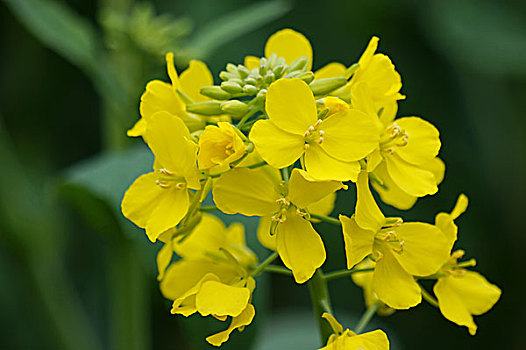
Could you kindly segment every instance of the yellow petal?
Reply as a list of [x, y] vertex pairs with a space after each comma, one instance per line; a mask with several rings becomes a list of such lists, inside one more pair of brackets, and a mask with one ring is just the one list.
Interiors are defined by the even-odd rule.
[[323, 79], [328, 78], [339, 77], [344, 76], [345, 73], [347, 68], [342, 64], [338, 62], [332, 62], [324, 66], [315, 72], [315, 79]]
[[248, 304], [245, 310], [238, 316], [233, 318], [231, 324], [228, 329], [224, 331], [210, 336], [206, 338], [206, 341], [215, 346], [219, 346], [228, 340], [230, 335], [234, 329], [239, 329], [241, 332], [245, 326], [249, 325], [252, 321], [255, 315], [255, 310], [252, 304]]
[[246, 288], [235, 287], [215, 281], [209, 281], [204, 283], [203, 283], [196, 297], [196, 306], [199, 313], [203, 316], [207, 316], [211, 314], [222, 316], [226, 315], [236, 317], [247, 307], [251, 292]]
[[305, 152], [305, 167], [310, 175], [319, 180], [327, 180], [350, 181], [355, 182], [360, 171], [360, 166], [357, 161], [351, 162], [344, 162], [336, 159], [330, 156], [317, 144], [313, 142]]
[[407, 145], [396, 149], [397, 154], [403, 159], [408, 162], [416, 165], [423, 164], [430, 161], [438, 155], [441, 144], [438, 130], [430, 123], [418, 117], [406, 117], [395, 120], [396, 122], [401, 128], [407, 132], [409, 136]]
[[366, 257], [373, 252], [373, 248], [375, 236], [375, 232], [362, 229], [357, 224], [354, 218], [349, 218], [343, 215], [339, 215], [339, 218], [342, 224], [342, 228], [345, 246], [347, 262], [347, 268], [350, 269], [360, 262]]
[[356, 184], [357, 188], [357, 198], [355, 214], [356, 222], [361, 228], [375, 232], [377, 232], [385, 223], [385, 218], [371, 193], [369, 186], [368, 173], [363, 171], [358, 175], [358, 179]]
[[283, 29], [270, 36], [266, 43], [265, 50], [265, 56], [270, 57], [273, 53], [280, 57], [285, 58], [287, 64], [291, 64], [295, 60], [300, 57], [304, 56], [309, 59], [309, 64], [306, 70], [311, 70], [313, 57], [312, 48], [307, 38], [302, 34], [291, 29]]
[[260, 58], [253, 56], [246, 56], [244, 60], [244, 66], [250, 70], [254, 69], [255, 68], [259, 68], [260, 64]]
[[468, 202], [468, 198], [464, 194], [460, 194], [458, 198], [455, 206], [450, 214], [446, 213], [438, 213], [435, 218], [435, 225], [440, 228], [447, 238], [453, 242], [456, 241], [457, 237], [458, 228], [454, 221], [459, 216], [467, 210]]
[[[334, 203], [336, 199], [336, 193], [330, 193], [330, 194], [326, 196], [320, 200], [316, 202], [312, 203], [307, 206], [307, 208], [309, 212], [321, 215], [329, 215], [332, 211], [334, 208]], [[317, 219], [311, 219], [311, 221], [315, 222], [319, 222], [315, 220]]]
[[172, 246], [169, 242], [168, 244], [164, 244], [162, 248], [159, 251], [157, 255], [156, 259], [158, 270], [158, 275], [157, 279], [160, 281], [163, 279], [166, 269], [170, 263], [172, 259], [173, 254], [173, 250]]
[[176, 175], [183, 176], [192, 188], [199, 187], [198, 176], [196, 164], [197, 149], [197, 145], [189, 140], [190, 136], [188, 129], [180, 119], [166, 112], [157, 112], [148, 122], [146, 135], [148, 144], [160, 165]]
[[382, 350], [389, 350], [389, 341], [386, 334], [381, 330], [375, 330], [373, 331], [353, 336], [347, 338], [346, 349], [353, 349]]
[[220, 219], [213, 215], [207, 214], [203, 214], [201, 221], [199, 223], [188, 237], [180, 243], [175, 240], [173, 243], [173, 248], [176, 253], [183, 258], [188, 259], [194, 259], [205, 258], [212, 252], [219, 252], [219, 248], [226, 248], [227, 244], [226, 239], [226, 227]]
[[134, 125], [132, 128], [127, 131], [127, 136], [132, 137], [136, 137], [144, 135], [146, 131], [146, 121], [144, 118], [140, 118]]
[[230, 214], [239, 213], [248, 216], [263, 216], [272, 214], [278, 210], [280, 206], [275, 202], [280, 196], [276, 191], [277, 182], [262, 169], [234, 168], [221, 176], [214, 184], [213, 191], [213, 197], [215, 202], [219, 209], [225, 213]]
[[174, 56], [172, 52], [168, 52], [165, 56], [165, 62], [166, 60], [168, 74], [174, 88], [177, 89], [181, 89], [179, 78], [175, 67], [174, 60]]
[[386, 164], [388, 173], [395, 184], [408, 194], [417, 197], [422, 197], [422, 196], [435, 194], [438, 190], [435, 177], [432, 172], [406, 162], [395, 153], [386, 157]]
[[294, 208], [290, 208], [287, 213], [287, 220], [283, 223], [278, 224], [276, 231], [277, 243], [277, 250], [285, 266], [292, 270], [296, 282], [302, 284], [311, 278], [317, 268], [318, 268], [324, 263], [326, 256], [324, 245], [322, 239], [312, 226], [310, 222], [297, 215]]
[[220, 280], [229, 281], [240, 277], [237, 268], [231, 264], [220, 262], [216, 262], [211, 259], [190, 260], [182, 259], [170, 265], [166, 271], [164, 277], [160, 283], [160, 290], [164, 297], [171, 300], [176, 300], [182, 297], [191, 289], [195, 287], [204, 276], [211, 274], [215, 276], [215, 280]]
[[181, 88], [181, 91], [189, 97], [195, 102], [202, 102], [208, 100], [209, 98], [200, 94], [200, 89], [204, 86], [209, 86], [213, 85], [213, 78], [211, 73], [205, 63], [197, 60], [191, 60], [188, 67], [185, 71], [181, 73], [179, 80]]
[[264, 216], [260, 218], [260, 219], [257, 231], [257, 236], [260, 243], [265, 247], [271, 250], [275, 251], [277, 250], [276, 235], [270, 233], [272, 222], [271, 216]]
[[200, 169], [207, 169], [217, 165], [222, 165], [229, 164], [241, 158], [246, 152], [245, 144], [232, 125], [226, 122], [218, 122], [217, 126], [213, 125], [207, 126], [199, 138], [199, 146], [198, 161]]
[[445, 165], [443, 161], [438, 157], [435, 157], [434, 159], [428, 162], [421, 165], [423, 168], [433, 173], [435, 177], [436, 184], [439, 185], [442, 181], [444, 177], [445, 173]]
[[177, 116], [185, 115], [185, 107], [184, 105], [170, 84], [158, 80], [154, 80], [147, 83], [146, 90], [141, 97], [140, 108], [141, 115], [147, 122], [154, 113], [161, 111], [165, 111]]
[[381, 248], [380, 250], [383, 255], [376, 265], [373, 277], [373, 288], [379, 299], [390, 307], [396, 309], [406, 309], [418, 305], [421, 301], [421, 294], [420, 287], [414, 279], [412, 275], [405, 271], [395, 258], [389, 248]]
[[141, 228], [145, 227], [152, 212], [164, 194], [166, 194], [166, 190], [155, 184], [158, 177], [156, 173], [151, 172], [142, 175], [136, 179], [126, 192], [121, 203], [121, 210], [124, 216]]
[[324, 312], [321, 317], [325, 319], [331, 326], [331, 327], [335, 334], [336, 333], [341, 333], [343, 332], [343, 328], [341, 324], [338, 322], [334, 316], [326, 312]]
[[378, 46], [379, 38], [375, 36], [373, 36], [370, 40], [364, 52], [360, 58], [358, 63], [360, 64], [360, 69], [365, 69], [369, 63], [376, 51]]
[[330, 194], [344, 187], [343, 183], [339, 181], [319, 181], [315, 179], [306, 172], [299, 169], [294, 169], [290, 177], [288, 188], [289, 189], [287, 199], [299, 208], [305, 208], [310, 204], [318, 201]]
[[323, 120], [319, 127], [319, 129], [325, 132], [321, 146], [329, 155], [340, 160], [347, 161], [355, 161], [363, 158], [378, 146], [379, 136], [377, 128], [372, 118], [360, 111], [353, 109], [343, 112], [337, 113]]
[[452, 244], [438, 227], [426, 223], [414, 222], [409, 222], [395, 228], [396, 233], [401, 241], [403, 239], [403, 251], [394, 255], [402, 267], [410, 274], [420, 276], [424, 276], [432, 274], [436, 272], [440, 269], [444, 262], [448, 260]]
[[403, 210], [409, 209], [416, 203], [417, 197], [409, 194], [404, 191], [398, 186], [395, 183], [390, 177], [386, 167], [386, 162], [382, 162], [375, 168], [374, 172], [383, 182], [387, 189], [382, 187], [373, 181], [372, 184], [377, 193], [379, 194], [383, 202], [390, 205]]
[[250, 140], [254, 143], [256, 149], [261, 156], [267, 163], [276, 168], [284, 168], [294, 163], [304, 152], [304, 140], [303, 136], [294, 134], [284, 131], [278, 127], [270, 120], [261, 120], [254, 124], [249, 135]]
[[290, 133], [299, 135], [303, 138], [305, 132], [317, 122], [317, 113], [316, 102], [312, 92], [308, 85], [303, 81], [299, 79], [279, 79], [269, 86], [266, 96], [266, 110], [271, 121], [279, 128]]
[[149, 239], [154, 243], [160, 235], [167, 230], [176, 226], [186, 214], [188, 209], [189, 201], [188, 191], [184, 189], [169, 188], [171, 189], [163, 189], [164, 191], [155, 208], [151, 213], [145, 228], [146, 233]]

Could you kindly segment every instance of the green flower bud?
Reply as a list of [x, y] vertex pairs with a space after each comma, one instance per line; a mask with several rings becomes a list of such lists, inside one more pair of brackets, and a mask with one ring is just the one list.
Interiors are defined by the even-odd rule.
[[232, 64], [233, 63], [228, 63], [226, 66], [226, 70], [231, 73], [233, 73], [237, 75], [237, 69], [236, 65]]
[[346, 79], [350, 79], [354, 73], [360, 66], [360, 64], [359, 63], [355, 63], [349, 67], [344, 74], [344, 76]]
[[317, 96], [326, 95], [335, 90], [339, 89], [347, 83], [347, 79], [344, 77], [338, 77], [334, 78], [319, 79], [312, 81], [309, 85], [314, 95]]
[[224, 80], [225, 81], [232, 79], [238, 78], [239, 77], [235, 74], [225, 71], [221, 71], [219, 75], [220, 79]]
[[239, 116], [243, 115], [247, 113], [249, 108], [248, 105], [240, 101], [236, 100], [233, 100], [221, 103], [221, 110], [224, 112], [233, 116]]
[[253, 78], [255, 77], [250, 76], [244, 80], [246, 84], [255, 86], [257, 83], [256, 79]]
[[298, 78], [304, 81], [308, 84], [310, 84], [314, 79], [314, 73], [310, 71], [308, 71], [299, 75]]
[[225, 81], [221, 83], [221, 89], [229, 93], [234, 94], [240, 93], [242, 91], [242, 87], [237, 83], [232, 81]]
[[274, 52], [268, 59], [266, 67], [267, 66], [271, 71], [275, 65], [276, 65], [278, 57], [277, 56]]
[[221, 103], [216, 101], [208, 101], [204, 102], [201, 102], [188, 105], [186, 105], [186, 111], [192, 113], [210, 116], [223, 114], [223, 111], [221, 109]]
[[242, 65], [238, 65], [237, 67], [239, 76], [243, 79], [247, 78], [250, 73], [250, 72], [246, 67]]
[[275, 66], [273, 70], [274, 74], [276, 78], [281, 78], [283, 74], [284, 74], [286, 69], [285, 65], [281, 64], [278, 64], [280, 65]]
[[227, 100], [233, 97], [232, 96], [232, 95], [221, 88], [222, 87], [216, 86], [205, 86], [200, 89], [200, 93], [205, 96], [218, 100]]
[[309, 61], [309, 60], [307, 57], [303, 56], [298, 58], [290, 64], [288, 68], [288, 72], [300, 71], [304, 71], [308, 65]]
[[251, 85], [245, 85], [243, 88], [243, 92], [247, 94], [253, 95], [257, 94], [258, 90], [255, 86]]
[[[269, 85], [275, 80], [275, 76], [273, 72], [272, 71], [268, 71], [264, 79], [265, 79], [265, 83]], [[308, 83], [311, 81], [307, 82]]]

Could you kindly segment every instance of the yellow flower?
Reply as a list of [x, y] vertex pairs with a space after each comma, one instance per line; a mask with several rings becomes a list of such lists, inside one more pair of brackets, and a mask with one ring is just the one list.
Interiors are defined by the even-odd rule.
[[[392, 314], [395, 310], [389, 307], [379, 300], [376, 294], [373, 289], [373, 279], [374, 271], [365, 271], [363, 272], [357, 272], [352, 274], [351, 277], [354, 283], [363, 289], [363, 293], [366, 307], [370, 307], [376, 304], [378, 305], [377, 312], [378, 314], [386, 316]], [[367, 269], [375, 267], [375, 262], [369, 259], [365, 259], [354, 267], [357, 269]]]
[[[313, 54], [311, 45], [307, 38], [302, 34], [291, 29], [283, 29], [270, 36], [265, 45], [265, 55], [268, 59], [272, 54], [276, 54], [278, 58], [283, 57], [288, 65], [290, 64], [299, 57], [306, 57], [310, 60], [306, 70], [310, 70], [312, 66], [312, 60]], [[250, 56], [246, 56], [244, 63], [245, 67], [249, 69], [259, 68], [260, 60], [258, 57]]]
[[[219, 219], [211, 215], [205, 214], [200, 222], [186, 239], [181, 242], [169, 241], [160, 251], [157, 258], [161, 282], [160, 286], [162, 294], [167, 298], [173, 300], [172, 313], [188, 316], [197, 312], [202, 316], [212, 316], [222, 321], [226, 321], [230, 317], [232, 322], [226, 330], [210, 336], [205, 339], [212, 345], [219, 346], [227, 340], [234, 329], [242, 331], [245, 326], [250, 324], [255, 314], [255, 309], [251, 303], [252, 293], [255, 287], [255, 280], [247, 273], [257, 262], [256, 256], [246, 245], [243, 226], [239, 224], [233, 224], [227, 229]], [[174, 251], [183, 258], [169, 266]]]
[[334, 332], [329, 338], [326, 346], [318, 350], [385, 350], [389, 350], [389, 341], [386, 334], [381, 330], [377, 330], [357, 335], [357, 334], [347, 328], [345, 331], [341, 325], [331, 314], [325, 313], [322, 316], [331, 326]]
[[[462, 267], [467, 266], [474, 266], [476, 262], [473, 260], [463, 263], [457, 263], [457, 260], [465, 255], [463, 250], [457, 250], [451, 254], [451, 256], [444, 264], [441, 269], [437, 274], [438, 278], [433, 290], [437, 298], [440, 310], [444, 317], [458, 325], [467, 327], [471, 336], [476, 333], [477, 327], [473, 319], [472, 315], [480, 315], [490, 310], [500, 297], [501, 291], [497, 286], [490, 283], [481, 275], [476, 272], [467, 270]], [[443, 231], [450, 240], [455, 241], [457, 237], [458, 228], [454, 222], [459, 216], [466, 211], [468, 204], [468, 198], [462, 193], [458, 198], [454, 208], [451, 213], [439, 213], [435, 218], [435, 225]]]
[[445, 318], [461, 326], [466, 326], [471, 335], [475, 335], [477, 327], [473, 319], [473, 315], [480, 315], [490, 310], [499, 299], [502, 291], [495, 285], [487, 281], [483, 276], [476, 272], [454, 267], [457, 259], [463, 255], [463, 251], [458, 251], [453, 253], [450, 261], [442, 270], [439, 278], [433, 289], [438, 301], [440, 311]]
[[396, 71], [394, 66], [388, 56], [376, 53], [379, 37], [372, 37], [366, 49], [358, 61], [359, 67], [354, 73], [350, 81], [351, 89], [354, 89], [355, 86], [362, 83], [372, 97], [377, 111], [381, 108], [393, 108], [392, 104], [396, 105], [396, 101], [406, 98], [399, 93], [402, 86], [400, 74]]
[[121, 204], [121, 208], [124, 215], [138, 226], [145, 229], [149, 239], [153, 242], [165, 231], [176, 226], [187, 213], [189, 202], [189, 189], [198, 190], [200, 186], [196, 163], [197, 145], [191, 141], [188, 129], [180, 119], [166, 112], [158, 112], [149, 119], [145, 135], [148, 145], [155, 156], [154, 171], [138, 177], [126, 192]]
[[314, 177], [321, 180], [338, 180], [342, 181], [355, 180], [360, 167], [357, 161], [363, 158], [377, 147], [379, 138], [376, 127], [372, 119], [365, 114], [357, 110], [349, 110], [335, 114], [323, 120], [317, 118], [316, 102], [308, 84], [298, 79], [280, 79], [272, 84], [268, 90], [266, 100], [266, 110], [270, 119], [256, 122], [251, 131], [249, 137], [264, 160], [275, 168], [282, 168], [290, 165], [303, 156], [306, 170]]
[[340, 215], [343, 230], [347, 260], [347, 267], [350, 269], [368, 256], [377, 262], [373, 275], [373, 289], [380, 300], [390, 307], [396, 309], [406, 309], [421, 303], [421, 291], [413, 276], [427, 276], [438, 271], [449, 254], [453, 242], [447, 239], [445, 234], [437, 227], [426, 223], [414, 222], [407, 222], [401, 223], [401, 219], [387, 221], [376, 204], [369, 188], [367, 172], [363, 171], [359, 174], [357, 184], [357, 201], [355, 217], [350, 218]]
[[200, 117], [186, 112], [186, 105], [179, 95], [176, 90], [178, 89], [195, 102], [201, 102], [210, 99], [200, 94], [200, 87], [213, 85], [213, 78], [206, 64], [200, 61], [194, 60], [191, 61], [188, 68], [179, 77], [174, 65], [174, 58], [173, 53], [167, 53], [166, 58], [167, 68], [171, 84], [158, 80], [151, 81], [146, 85], [146, 90], [141, 97], [140, 110], [141, 118], [136, 123], [132, 129], [128, 130], [128, 136], [143, 136], [146, 131], [146, 125], [149, 120], [156, 112], [165, 111], [182, 119], [188, 128], [192, 131], [202, 129], [205, 125], [205, 121]]
[[443, 163], [437, 156], [441, 146], [438, 130], [430, 123], [418, 117], [404, 117], [394, 120], [397, 110], [382, 110], [379, 117], [379, 113], [374, 104], [370, 92], [365, 89], [363, 82], [353, 89], [353, 98], [352, 103], [353, 107], [367, 114], [375, 120], [380, 140], [375, 151], [367, 157], [367, 170], [373, 172], [380, 178], [387, 189], [383, 188], [379, 184], [375, 184], [375, 188], [385, 202], [402, 209], [407, 209], [413, 205], [417, 197], [433, 194], [438, 191], [437, 185], [442, 180], [445, 168]]
[[217, 165], [227, 165], [240, 159], [246, 152], [246, 147], [238, 132], [229, 122], [218, 122], [216, 126], [210, 125], [205, 128], [199, 139], [199, 144], [198, 163], [200, 169], [207, 169]]
[[220, 210], [228, 214], [240, 213], [246, 216], [258, 216], [265, 217], [270, 216], [275, 224], [276, 248], [283, 262], [292, 272], [297, 283], [304, 283], [314, 274], [315, 270], [324, 263], [326, 256], [325, 249], [321, 238], [306, 218], [309, 214], [306, 209], [309, 205], [318, 201], [344, 186], [341, 182], [333, 181], [316, 181], [304, 171], [297, 169], [293, 170], [288, 183], [279, 182], [271, 172], [270, 176], [265, 168], [258, 169], [236, 168], [224, 174], [215, 182], [213, 190], [214, 201]]

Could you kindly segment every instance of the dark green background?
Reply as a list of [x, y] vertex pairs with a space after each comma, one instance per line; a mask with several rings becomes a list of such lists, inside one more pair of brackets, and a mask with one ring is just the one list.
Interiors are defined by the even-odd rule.
[[[469, 209], [458, 221], [460, 231], [457, 245], [478, 261], [477, 270], [503, 289], [503, 295], [492, 311], [475, 319], [480, 329], [475, 337], [469, 336], [466, 330], [445, 320], [437, 310], [425, 303], [415, 308], [373, 321], [372, 326], [380, 326], [387, 332], [395, 349], [521, 349], [524, 345], [524, 274], [526, 173], [526, 5], [525, 1], [453, 0], [362, 1], [294, 1], [290, 11], [279, 19], [239, 37], [210, 54], [207, 61], [215, 76], [229, 62], [240, 63], [246, 54], [262, 54], [266, 38], [276, 30], [287, 27], [300, 31], [308, 37], [314, 49], [314, 69], [334, 60], [349, 64], [356, 61], [372, 35], [380, 36], [380, 51], [391, 57], [402, 77], [405, 100], [400, 103], [400, 115], [421, 115], [439, 128], [443, 145], [440, 154], [447, 166], [446, 176], [437, 195], [422, 199], [403, 218], [431, 222], [436, 212], [450, 210], [460, 192], [466, 193], [470, 199]], [[116, 298], [110, 296], [113, 281], [107, 257], [118, 253], [120, 244], [96, 234], [97, 228], [88, 224], [63, 197], [55, 193], [54, 182], [76, 163], [101, 153], [104, 142], [101, 100], [89, 79], [75, 66], [45, 47], [22, 26], [2, 1], [0, 5], [0, 120], [1, 136], [0, 169], [3, 185], [0, 202], [0, 348], [40, 348], [54, 349], [63, 347], [44, 300], [62, 303], [61, 284], [55, 285], [57, 295], [42, 299], [38, 288], [39, 280], [60, 281], [66, 276], [77, 306], [83, 311], [92, 336], [97, 339], [91, 347], [118, 348], [112, 341], [115, 324], [128, 318], [127, 314], [109, 316]], [[187, 320], [169, 315], [169, 305], [158, 292], [154, 274], [154, 256], [146, 253], [141, 261], [134, 255], [128, 273], [144, 273], [143, 310], [142, 344], [136, 348], [175, 349], [202, 348], [201, 341], [190, 340]], [[257, 310], [260, 320], [241, 335], [233, 334], [233, 341], [265, 328], [268, 332], [259, 338], [280, 337], [279, 333], [269, 333], [267, 328], [278, 322], [271, 315], [286, 313], [291, 320], [281, 330], [301, 328], [309, 311], [308, 292], [285, 277], [273, 275], [271, 293], [258, 288], [271, 309], [269, 313]], [[232, 11], [250, 2], [201, 0], [185, 1], [156, 0], [157, 12], [190, 18], [197, 30], [218, 16]], [[337, 316], [355, 321], [364, 309], [360, 290], [349, 281], [341, 280], [330, 285]], [[319, 226], [329, 251], [327, 271], [343, 267], [342, 238], [336, 230], [323, 224]], [[129, 114], [129, 126], [136, 119], [140, 93], [147, 80], [166, 77], [162, 56], [153, 61], [155, 70], [142, 72], [146, 78], [136, 87], [135, 112]], [[74, 0], [67, 2], [78, 14], [96, 23], [98, 7], [95, 1]], [[53, 261], [55, 275], [49, 279], [34, 275], [43, 261]], [[337, 199], [338, 210], [350, 214], [354, 195], [351, 191]], [[135, 231], [134, 244], [155, 250], [140, 231]], [[101, 204], [86, 202], [89, 216], [101, 215], [88, 210]], [[72, 320], [71, 329], [84, 330]], [[42, 248], [47, 244], [59, 244], [59, 248]], [[52, 205], [42, 196], [51, 193]], [[387, 214], [395, 214], [394, 209], [384, 206]], [[138, 145], [140, 140], [131, 140], [129, 146]], [[295, 310], [308, 311], [294, 317]], [[312, 337], [311, 330], [305, 327], [306, 336]]]

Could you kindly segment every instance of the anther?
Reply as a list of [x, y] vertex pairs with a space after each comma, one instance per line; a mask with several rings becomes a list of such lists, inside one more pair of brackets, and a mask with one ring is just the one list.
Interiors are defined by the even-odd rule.
[[174, 174], [165, 168], [161, 168], [160, 170], [159, 168], [159, 173], [161, 173], [163, 175], [169, 176], [173, 176]]
[[170, 185], [165, 182], [158, 180], [156, 180], [155, 184], [162, 188], [169, 188], [172, 186]]
[[313, 130], [316, 126], [317, 128], [322, 122], [322, 120], [320, 119], [318, 119], [315, 124]]
[[177, 190], [178, 189], [180, 190], [186, 188], [186, 184], [181, 182], [179, 184], [178, 182], [175, 186]]

